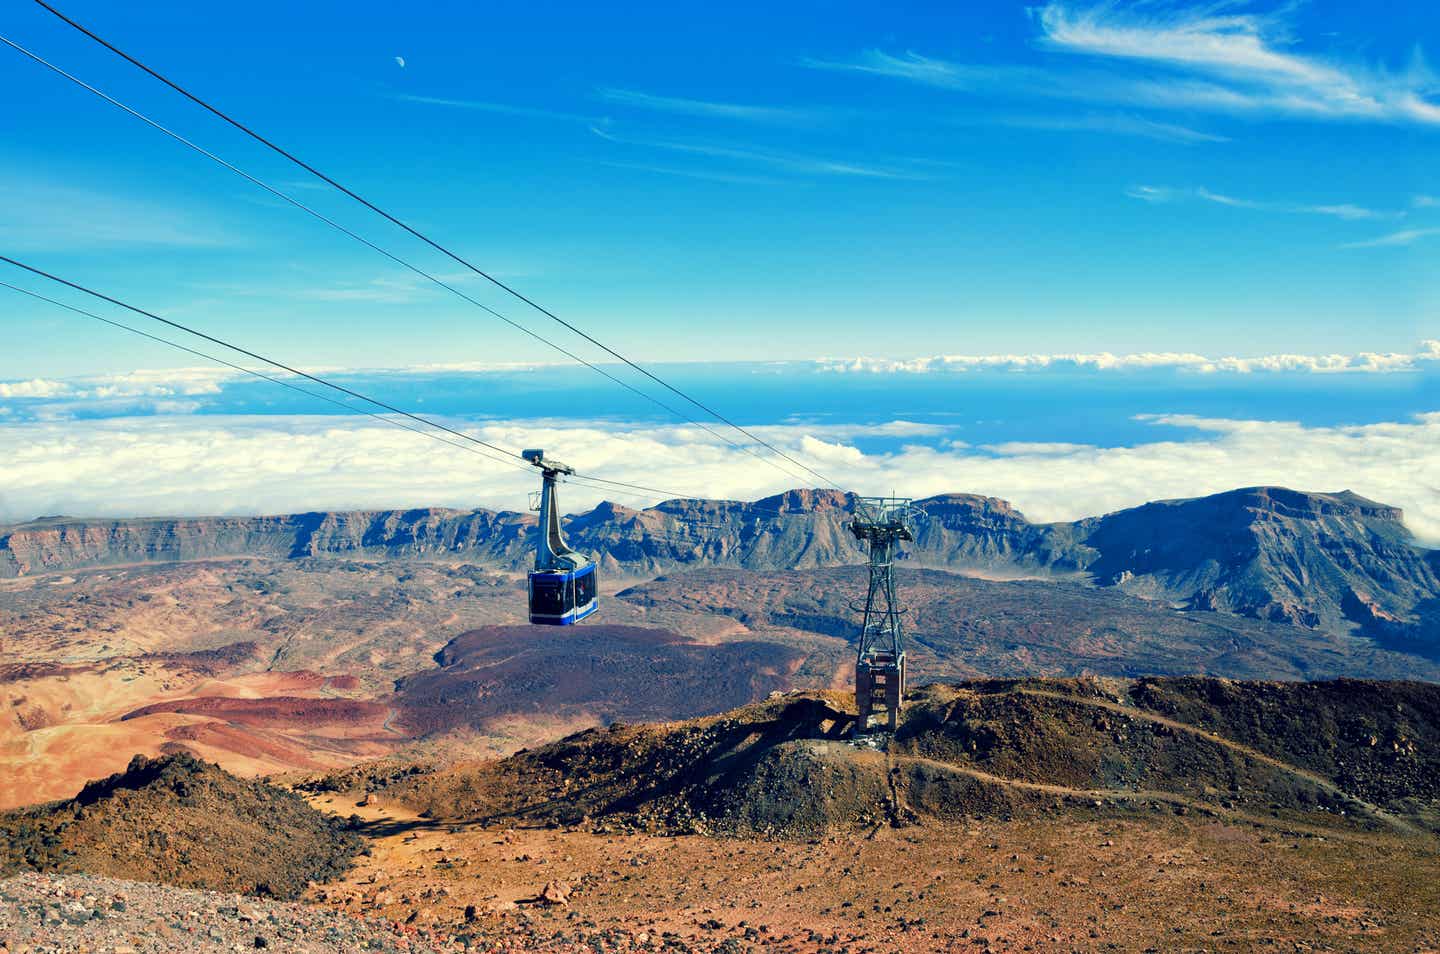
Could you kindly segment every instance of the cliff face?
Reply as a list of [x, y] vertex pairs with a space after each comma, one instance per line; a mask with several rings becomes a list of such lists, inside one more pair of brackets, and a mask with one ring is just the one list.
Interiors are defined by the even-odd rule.
[[241, 556], [259, 556], [285, 559], [332, 554], [363, 554], [422, 557], [462, 554], [467, 559], [490, 563], [511, 563], [520, 559], [533, 518], [522, 514], [430, 509], [403, 511], [312, 513], [281, 516], [111, 520], [73, 520], [49, 518], [0, 530], [0, 578], [45, 572], [147, 562], [173, 562]]
[[[1440, 555], [1415, 547], [1400, 510], [1345, 492], [1329, 494], [1260, 487], [1186, 500], [1163, 501], [1071, 523], [1033, 524], [1004, 500], [965, 494], [946, 494], [917, 501], [916, 537], [904, 556], [918, 565], [1011, 575], [1086, 574], [1098, 585], [1118, 587], [1135, 596], [1334, 631], [1358, 626], [1364, 631], [1433, 643], [1440, 606]], [[0, 577], [132, 563], [244, 556], [298, 558], [341, 554], [468, 561], [519, 570], [529, 566], [535, 521], [529, 513], [424, 509], [303, 514], [271, 517], [96, 520], [50, 518], [0, 530]], [[678, 498], [641, 511], [608, 502], [566, 521], [570, 543], [593, 556], [608, 574], [639, 576], [706, 566], [764, 570], [825, 567], [864, 562], [864, 552], [847, 529], [851, 498], [836, 491], [794, 490], [755, 503]]]
[[1098, 555], [1087, 567], [1100, 585], [1115, 585], [1135, 595], [1183, 602], [1188, 608], [1218, 610], [1312, 627], [1335, 628], [1351, 623], [1370, 627], [1404, 621], [1421, 602], [1440, 594], [1433, 558], [1413, 544], [1400, 510], [1345, 492], [1334, 494], [1306, 493], [1260, 486], [1197, 499], [1159, 502], [1080, 523], [1079, 532]]
[[291, 555], [298, 516], [243, 518], [191, 518], [131, 520], [71, 520], [53, 517], [0, 530], [0, 576], [7, 577], [52, 571], [140, 562], [172, 562], [247, 554], [284, 558]]

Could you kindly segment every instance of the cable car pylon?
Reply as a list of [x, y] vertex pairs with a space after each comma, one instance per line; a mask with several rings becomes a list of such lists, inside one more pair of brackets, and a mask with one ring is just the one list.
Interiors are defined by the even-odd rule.
[[520, 456], [542, 471], [535, 568], [528, 577], [529, 619], [532, 624], [555, 625], [573, 625], [596, 612], [597, 581], [596, 566], [587, 556], [570, 548], [563, 538], [556, 489], [560, 476], [576, 473], [572, 467], [546, 457], [541, 449], [525, 449]]
[[889, 731], [896, 731], [905, 690], [906, 666], [901, 618], [903, 612], [897, 600], [893, 564], [900, 542], [914, 540], [909, 518], [913, 510], [911, 498], [883, 497], [858, 497], [850, 527], [855, 537], [868, 545], [869, 580], [857, 656], [855, 682], [858, 714], [856, 733], [868, 732], [878, 709], [884, 711]]

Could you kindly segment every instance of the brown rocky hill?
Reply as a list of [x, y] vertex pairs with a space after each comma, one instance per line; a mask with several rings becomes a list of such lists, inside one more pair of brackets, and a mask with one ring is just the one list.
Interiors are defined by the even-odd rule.
[[419, 774], [396, 773], [384, 796], [443, 820], [568, 826], [592, 822], [608, 828], [804, 837], [883, 824], [1104, 812], [1197, 813], [1243, 821], [1440, 834], [1440, 686], [1343, 680], [1311, 684], [1239, 683], [1207, 678], [1134, 680], [1022, 680], [935, 684], [911, 691], [902, 726], [889, 743], [850, 739], [854, 714], [844, 693], [789, 694], [706, 719], [591, 730], [507, 759]]
[[297, 795], [257, 780], [243, 780], [185, 754], [148, 759], [137, 755], [125, 771], [88, 784], [73, 799], [0, 814], [0, 877], [21, 870], [75, 872], [285, 898], [297, 897], [311, 880], [326, 880], [343, 872], [361, 847], [360, 839], [338, 818], [318, 812]]
[[[1440, 609], [1440, 556], [1416, 546], [1399, 510], [1349, 493], [1311, 493], [1259, 486], [1195, 499], [1159, 502], [1071, 523], [1033, 524], [1003, 500], [952, 493], [918, 501], [917, 537], [907, 556], [918, 565], [1007, 575], [1077, 576], [1141, 597], [1338, 632], [1355, 629], [1434, 654]], [[0, 577], [103, 565], [241, 555], [410, 557], [483, 563], [517, 571], [528, 565], [535, 520], [530, 514], [428, 510], [259, 517], [88, 521], [51, 518], [0, 530]], [[837, 491], [796, 490], [754, 502], [676, 499], [639, 511], [608, 502], [566, 521], [572, 543], [594, 556], [608, 576], [634, 577], [716, 566], [764, 570], [823, 567], [862, 563], [864, 554], [846, 528], [852, 498]]]

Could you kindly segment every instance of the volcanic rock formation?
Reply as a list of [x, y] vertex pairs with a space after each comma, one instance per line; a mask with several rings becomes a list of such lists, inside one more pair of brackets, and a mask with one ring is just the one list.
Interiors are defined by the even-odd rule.
[[345, 870], [362, 843], [343, 821], [316, 811], [297, 795], [257, 780], [243, 780], [184, 753], [152, 759], [136, 756], [125, 771], [86, 785], [74, 799], [0, 814], [0, 876], [20, 870], [78, 872], [283, 898], [297, 897], [310, 880], [325, 880]]
[[[1001, 499], [951, 493], [918, 501], [917, 539], [907, 555], [917, 565], [1009, 575], [1079, 575], [1137, 596], [1333, 631], [1358, 630], [1434, 650], [1440, 617], [1440, 555], [1416, 547], [1399, 510], [1346, 492], [1327, 494], [1258, 487], [1187, 500], [1164, 501], [1070, 523], [1034, 524]], [[303, 514], [281, 517], [102, 520], [47, 519], [0, 530], [0, 577], [115, 564], [245, 555], [290, 558], [327, 555], [399, 556], [482, 563], [519, 571], [528, 565], [535, 522], [529, 514], [427, 510]], [[795, 490], [753, 503], [676, 499], [639, 511], [608, 503], [567, 520], [567, 535], [612, 575], [645, 576], [696, 567], [723, 566], [767, 570], [836, 566], [863, 562], [863, 553], [845, 527], [851, 499], [838, 491]]]

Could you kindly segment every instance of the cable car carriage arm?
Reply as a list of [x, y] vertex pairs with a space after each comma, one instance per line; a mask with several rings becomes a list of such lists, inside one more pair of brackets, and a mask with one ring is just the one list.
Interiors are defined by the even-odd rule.
[[563, 538], [556, 489], [560, 476], [574, 473], [573, 468], [545, 457], [542, 449], [526, 449], [521, 456], [542, 471], [542, 482], [535, 568], [529, 575], [529, 618], [531, 623], [547, 625], [573, 625], [596, 611], [597, 580], [596, 566], [587, 556], [570, 548]]

